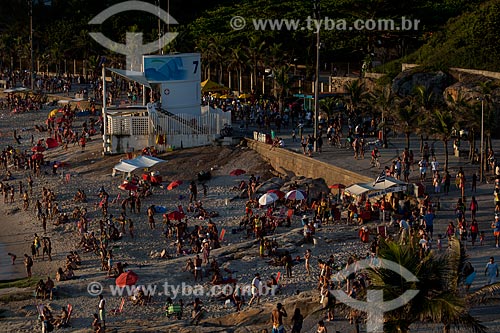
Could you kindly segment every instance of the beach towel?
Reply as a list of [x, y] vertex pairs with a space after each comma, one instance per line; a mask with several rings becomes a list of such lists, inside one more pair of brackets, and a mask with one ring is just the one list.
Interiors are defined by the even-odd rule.
[[219, 240], [221, 243], [224, 239], [224, 238], [226, 231], [225, 229], [222, 229], [220, 235]]

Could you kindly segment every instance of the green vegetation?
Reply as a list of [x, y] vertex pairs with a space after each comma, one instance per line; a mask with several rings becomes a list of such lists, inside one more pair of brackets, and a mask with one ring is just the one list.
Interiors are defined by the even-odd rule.
[[[396, 0], [320, 0], [320, 17], [336, 20], [343, 19], [350, 25], [357, 19], [395, 19], [398, 23], [401, 17], [421, 20], [417, 31], [321, 31], [322, 49], [321, 62], [326, 64], [347, 61], [357, 67], [373, 53], [376, 59], [386, 65], [380, 68], [392, 78], [399, 69], [398, 62], [403, 61], [416, 62], [431, 66], [457, 66], [493, 70], [499, 68], [500, 28], [500, 4], [495, 0], [444, 0], [440, 1], [418, 0], [407, 2]], [[267, 64], [270, 48], [278, 43], [284, 64], [299, 63], [311, 68], [314, 62], [315, 40], [313, 31], [298, 29], [294, 31], [278, 30], [255, 31], [251, 19], [300, 19], [303, 23], [307, 17], [313, 15], [313, 1], [227, 0], [206, 1], [198, 0], [170, 1], [170, 13], [180, 24], [170, 26], [170, 31], [179, 32], [179, 36], [165, 51], [191, 52], [197, 50], [202, 53], [205, 66], [227, 71], [227, 65], [233, 61], [233, 70], [256, 77]], [[88, 35], [88, 31], [100, 31], [111, 39], [123, 43], [126, 31], [143, 31], [145, 43], [156, 40], [158, 35], [158, 23], [155, 15], [126, 12], [110, 17], [99, 27], [89, 26], [87, 22], [101, 11], [122, 0], [52, 0], [52, 6], [44, 5], [44, 0], [33, 0], [34, 48], [35, 58], [44, 69], [48, 66], [51, 71], [64, 71], [63, 62], [75, 59], [89, 60], [88, 68], [92, 69], [100, 55], [106, 55], [110, 66], [117, 66], [124, 61], [124, 57], [104, 49]], [[22, 0], [0, 1], [0, 69], [12, 67], [27, 67], [29, 56], [29, 2]], [[230, 18], [237, 15], [247, 19], [246, 29], [236, 31], [230, 28]], [[243, 50], [244, 55], [238, 65], [234, 48]], [[310, 78], [313, 73], [307, 70], [306, 76]], [[161, 1], [163, 9], [167, 9], [165, 1]], [[224, 63], [223, 69], [216, 64]], [[168, 28], [163, 25], [162, 33]], [[256, 50], [253, 54], [247, 50]]]
[[468, 332], [484, 332], [488, 331], [482, 324], [469, 313], [471, 307], [485, 301], [492, 293], [500, 288], [500, 283], [487, 286], [468, 294], [464, 294], [463, 285], [465, 277], [462, 273], [467, 258], [459, 240], [452, 238], [451, 247], [442, 252], [436, 252], [422, 253], [421, 248], [418, 243], [419, 239], [416, 235], [408, 240], [406, 244], [399, 244], [382, 240], [379, 249], [379, 257], [397, 263], [407, 269], [419, 280], [415, 282], [405, 281], [398, 272], [382, 268], [374, 268], [368, 272], [372, 283], [371, 288], [382, 290], [387, 299], [397, 298], [409, 289], [418, 290], [418, 294], [404, 306], [384, 314], [384, 332], [410, 332], [410, 326], [414, 323], [421, 321], [442, 324], [444, 333], [449, 333], [451, 328], [462, 329]]
[[[435, 68], [444, 67], [444, 68], [455, 67], [479, 69], [495, 71], [500, 70], [500, 36], [497, 31], [500, 31], [500, 3], [495, 0], [484, 2], [473, 10], [464, 12], [461, 16], [451, 18], [443, 29], [433, 32], [425, 43], [421, 48], [404, 58], [402, 62], [416, 63]], [[393, 64], [397, 67], [401, 62], [396, 60]], [[388, 73], [392, 72], [388, 69]]]
[[0, 281], [0, 289], [13, 288], [24, 288], [33, 287], [37, 284], [40, 279], [41, 278], [34, 277], [30, 278], [25, 278], [10, 280], [6, 280]]

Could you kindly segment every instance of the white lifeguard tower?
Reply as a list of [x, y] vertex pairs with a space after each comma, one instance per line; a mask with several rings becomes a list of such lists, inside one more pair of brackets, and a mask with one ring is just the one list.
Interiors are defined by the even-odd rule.
[[130, 153], [144, 148], [153, 146], [160, 151], [170, 150], [181, 147], [185, 148], [210, 145], [219, 137], [220, 130], [227, 124], [231, 125], [231, 113], [201, 105], [201, 80], [200, 55], [196, 53], [186, 54], [157, 55], [143, 56], [143, 72], [134, 72], [107, 68], [112, 72], [142, 85], [144, 90], [149, 89], [160, 93], [162, 102], [143, 105], [133, 105], [121, 104], [102, 108], [105, 119], [104, 148], [104, 154], [111, 154]]

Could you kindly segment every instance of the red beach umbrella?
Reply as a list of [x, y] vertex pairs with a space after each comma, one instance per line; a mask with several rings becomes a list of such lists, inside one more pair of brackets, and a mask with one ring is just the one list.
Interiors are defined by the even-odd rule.
[[169, 213], [168, 212], [168, 216], [167, 214], [169, 220], [174, 220], [181, 221], [185, 216], [185, 214], [181, 212], [177, 211], [173, 211]]
[[129, 191], [136, 191], [138, 188], [138, 186], [134, 184], [130, 183], [124, 183], [120, 185], [119, 184], [119, 189]]
[[273, 193], [277, 195], [279, 199], [283, 199], [285, 197], [285, 193], [279, 190], [275, 189], [267, 191], [267, 193]]
[[45, 142], [46, 142], [46, 145], [48, 149], [59, 147], [57, 146], [59, 145], [56, 139], [52, 138], [47, 138]]
[[135, 285], [139, 279], [138, 275], [132, 271], [128, 271], [121, 274], [120, 275], [115, 281], [117, 286], [122, 287]]
[[176, 181], [172, 181], [167, 187], [168, 190], [172, 190], [177, 187], [181, 185], [183, 182], [180, 180], [174, 180]]
[[234, 169], [236, 170], [232, 170], [230, 173], [231, 176], [239, 176], [246, 173], [246, 171], [241, 169]]
[[43, 160], [44, 157], [43, 154], [39, 153], [37, 153], [31, 156], [32, 160]]
[[44, 147], [41, 145], [38, 145], [34, 146], [31, 150], [34, 152], [44, 152], [46, 150], [45, 147]]

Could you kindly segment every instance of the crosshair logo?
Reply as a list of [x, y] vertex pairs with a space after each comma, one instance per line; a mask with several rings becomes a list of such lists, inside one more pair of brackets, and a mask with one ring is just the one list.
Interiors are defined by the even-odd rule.
[[[89, 35], [100, 44], [110, 50], [118, 53], [126, 55], [127, 71], [141, 71], [142, 56], [159, 50], [172, 41], [177, 37], [178, 33], [166, 33], [157, 40], [143, 45], [143, 33], [126, 32], [126, 44], [121, 44], [111, 40], [99, 32], [90, 32]], [[112, 6], [106, 9], [93, 18], [88, 23], [93, 25], [101, 24], [108, 18], [125, 11], [141, 11], [153, 14], [160, 18], [164, 22], [170, 24], [177, 24], [179, 23], [164, 10], [149, 3], [140, 1], [127, 1]]]
[[[367, 301], [365, 302], [352, 298], [342, 290], [332, 290], [331, 293], [335, 296], [337, 300], [353, 308], [367, 313], [367, 332], [374, 333], [383, 332], [384, 317], [384, 313], [403, 306], [413, 299], [419, 292], [418, 290], [408, 289], [402, 295], [397, 298], [390, 301], [384, 302], [382, 290], [367, 290]], [[412, 274], [408, 269], [392, 261], [380, 258], [377, 258], [378, 263], [377, 268], [387, 269], [397, 273], [401, 276], [408, 282], [418, 282], [417, 277]], [[351, 274], [363, 269], [375, 267], [369, 260], [362, 260], [356, 262], [348, 268], [338, 273], [338, 277], [344, 279]]]

